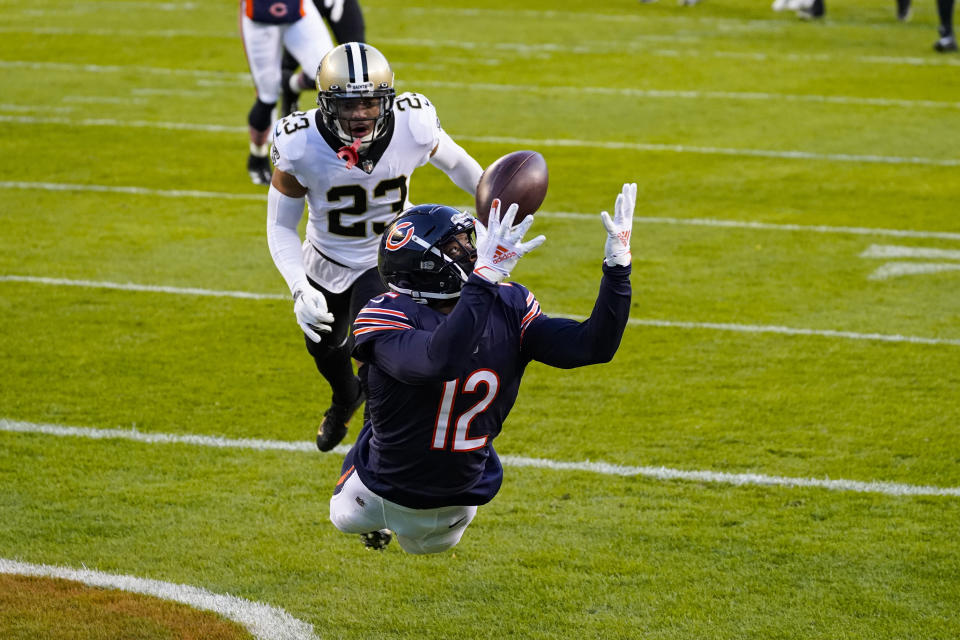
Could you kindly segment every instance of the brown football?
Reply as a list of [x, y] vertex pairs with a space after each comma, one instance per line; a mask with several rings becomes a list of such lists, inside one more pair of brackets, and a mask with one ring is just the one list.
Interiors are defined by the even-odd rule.
[[477, 218], [486, 226], [492, 201], [498, 197], [501, 202], [501, 217], [505, 213], [510, 204], [515, 203], [519, 206], [514, 222], [515, 224], [538, 209], [545, 198], [548, 186], [548, 171], [546, 163], [542, 155], [536, 151], [525, 150], [509, 153], [496, 160], [483, 172], [478, 185], [475, 198]]

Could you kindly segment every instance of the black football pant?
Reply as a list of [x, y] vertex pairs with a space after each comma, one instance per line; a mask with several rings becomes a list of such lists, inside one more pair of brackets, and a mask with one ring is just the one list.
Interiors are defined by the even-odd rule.
[[334, 316], [331, 333], [321, 333], [321, 341], [317, 344], [305, 336], [305, 341], [308, 352], [313, 356], [317, 369], [330, 385], [333, 392], [333, 402], [346, 405], [352, 403], [356, 399], [358, 392], [357, 379], [352, 369], [351, 352], [354, 342], [351, 330], [353, 322], [359, 312], [370, 299], [384, 293], [386, 289], [375, 266], [365, 272], [350, 288], [340, 293], [331, 293], [308, 277], [311, 285], [322, 292], [327, 302], [329, 312]]
[[955, 0], [937, 0], [937, 6], [940, 25], [939, 32], [942, 37], [953, 35], [953, 19]]

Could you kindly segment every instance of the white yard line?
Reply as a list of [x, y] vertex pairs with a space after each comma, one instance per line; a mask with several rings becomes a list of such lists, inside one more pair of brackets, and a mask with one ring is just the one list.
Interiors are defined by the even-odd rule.
[[[824, 234], [926, 238], [960, 241], [960, 232], [837, 226], [817, 225], [807, 225], [699, 218], [679, 218], [648, 216], [634, 217], [634, 223], [730, 228]], [[222, 199], [233, 199], [266, 202], [266, 194], [260, 194], [183, 190], [156, 189], [132, 186], [16, 181], [0, 181], [0, 189], [17, 189], [26, 190], [96, 192], [179, 198], [184, 197]], [[537, 216], [596, 221], [597, 216], [593, 213], [540, 211]], [[463, 210], [472, 209], [473, 204], [460, 206]]]
[[960, 250], [951, 250], [935, 248], [921, 247], [915, 247], [892, 245], [879, 245], [873, 244], [861, 253], [859, 257], [866, 258], [918, 258], [929, 259], [960, 260]]
[[[777, 150], [707, 147], [672, 144], [566, 139], [545, 139], [501, 136], [472, 136], [453, 133], [453, 137], [460, 141], [514, 146], [607, 149], [649, 152], [772, 158], [794, 160], [811, 160], [853, 163], [955, 167], [960, 166], [960, 159], [846, 154], [829, 154], [795, 150]], [[6, 115], [0, 115], [0, 122], [27, 124], [52, 124], [66, 127], [93, 126], [115, 128], [129, 127], [165, 130], [176, 130], [239, 134], [247, 132], [247, 128], [239, 126], [197, 123], [130, 120], [106, 118], [71, 118]]]
[[[788, 327], [773, 325], [750, 325], [730, 323], [695, 322], [630, 318], [628, 325], [691, 330], [702, 330], [760, 334], [774, 334], [794, 336], [811, 336], [838, 339], [947, 346], [960, 346], [960, 339], [920, 337], [894, 334], [864, 333], [846, 331]], [[19, 282], [46, 285], [112, 289], [117, 290], [216, 297], [226, 297], [261, 300], [290, 300], [287, 295], [166, 286], [40, 277], [7, 274], [0, 276], [0, 282]], [[548, 312], [551, 316], [569, 318], [581, 321], [587, 317], [579, 315]]]
[[47, 577], [83, 583], [94, 587], [118, 590], [150, 596], [187, 605], [194, 608], [213, 612], [241, 625], [259, 640], [317, 640], [313, 626], [295, 618], [283, 609], [227, 594], [218, 594], [196, 586], [161, 581], [120, 574], [112, 574], [85, 568], [81, 569], [23, 562], [9, 559], [0, 558], [0, 573], [37, 577]]
[[[874, 493], [897, 496], [941, 496], [960, 497], [960, 487], [943, 487], [875, 481], [870, 482], [842, 479], [785, 477], [748, 473], [729, 473], [704, 470], [680, 470], [663, 467], [619, 465], [593, 461], [571, 462], [511, 455], [502, 455], [501, 460], [506, 467], [526, 467], [556, 471], [576, 471], [615, 476], [641, 476], [663, 481], [674, 480], [737, 485], [776, 486], [790, 488], [817, 488], [843, 492]], [[0, 432], [33, 433], [63, 437], [75, 437], [93, 439], [118, 439], [148, 444], [170, 444], [265, 451], [288, 451], [318, 454], [313, 443], [254, 439], [238, 439], [190, 434], [147, 433], [132, 429], [101, 429], [26, 422], [0, 418]], [[350, 449], [349, 445], [338, 445], [332, 452], [343, 455]]]
[[905, 262], [893, 262], [885, 264], [878, 268], [867, 277], [871, 280], [883, 280], [898, 277], [916, 275], [927, 275], [952, 271], [960, 271], [960, 264], [952, 263], [927, 263]]

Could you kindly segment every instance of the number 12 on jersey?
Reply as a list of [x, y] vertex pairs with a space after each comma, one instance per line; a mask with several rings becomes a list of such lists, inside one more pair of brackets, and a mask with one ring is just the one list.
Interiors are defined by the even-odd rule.
[[459, 380], [445, 381], [436, 421], [433, 440], [431, 449], [447, 449], [451, 422], [455, 422], [455, 431], [450, 450], [456, 452], [472, 451], [484, 447], [489, 436], [470, 438], [468, 431], [473, 418], [488, 408], [495, 398], [499, 388], [499, 379], [494, 371], [487, 369], [473, 371], [466, 379], [463, 385], [463, 393], [476, 393], [479, 385], [485, 386], [485, 394], [472, 406], [455, 419], [451, 414], [456, 397]]

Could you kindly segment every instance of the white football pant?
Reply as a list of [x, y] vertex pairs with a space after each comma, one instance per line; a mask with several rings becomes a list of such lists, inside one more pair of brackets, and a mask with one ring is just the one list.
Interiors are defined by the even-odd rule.
[[241, 12], [241, 28], [244, 47], [259, 100], [268, 104], [277, 102], [280, 90], [283, 48], [287, 49], [299, 63], [307, 76], [314, 77], [323, 56], [334, 46], [331, 37], [312, 0], [304, 0], [303, 5], [305, 15], [298, 21], [287, 24], [271, 24], [255, 22]]
[[408, 553], [415, 554], [439, 553], [448, 550], [457, 544], [477, 512], [477, 506], [455, 506], [430, 509], [414, 509], [402, 506], [380, 497], [369, 490], [362, 482], [355, 471], [351, 471], [340, 492], [332, 497], [330, 503], [330, 518], [337, 529], [345, 533], [362, 534], [386, 528], [393, 531], [401, 548]]

